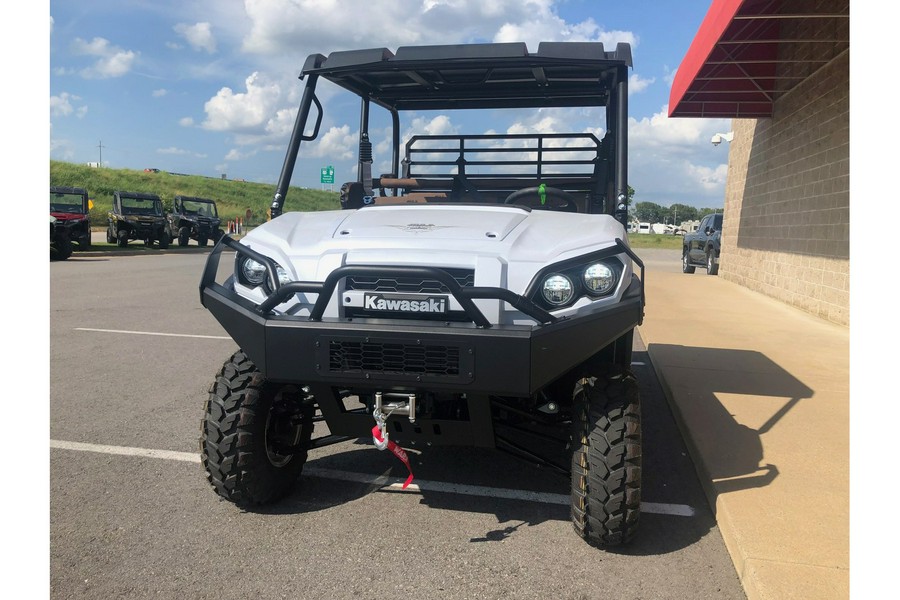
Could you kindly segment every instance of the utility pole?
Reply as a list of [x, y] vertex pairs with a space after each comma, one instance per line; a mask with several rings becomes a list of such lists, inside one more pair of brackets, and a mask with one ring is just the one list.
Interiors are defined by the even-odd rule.
[[102, 168], [102, 141], [101, 139], [98, 145], [99, 151], [99, 160], [100, 158], [98, 165], [99, 168]]

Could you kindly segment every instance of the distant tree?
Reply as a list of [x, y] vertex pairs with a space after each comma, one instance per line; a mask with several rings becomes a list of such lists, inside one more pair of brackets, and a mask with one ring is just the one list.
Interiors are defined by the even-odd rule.
[[666, 217], [667, 215], [670, 223], [679, 224], [684, 221], [697, 220], [698, 209], [694, 207], [677, 203], [669, 206]]
[[723, 212], [723, 209], [711, 208], [700, 208], [698, 214], [697, 219], [701, 219], [707, 215], [720, 212]]
[[634, 214], [637, 219], [642, 222], [648, 222], [653, 223], [662, 221], [666, 214], [667, 209], [657, 204], [650, 202], [639, 202], [634, 205]]

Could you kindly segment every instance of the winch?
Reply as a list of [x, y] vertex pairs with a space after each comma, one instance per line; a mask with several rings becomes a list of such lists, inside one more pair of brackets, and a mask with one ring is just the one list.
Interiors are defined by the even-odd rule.
[[[413, 479], [413, 474], [407, 452], [394, 442], [389, 440], [389, 435], [386, 424], [388, 418], [393, 414], [404, 415], [408, 416], [410, 423], [415, 423], [416, 413], [416, 395], [412, 393], [385, 393], [380, 391], [375, 393], [375, 405], [373, 416], [377, 425], [372, 429], [373, 441], [376, 447], [380, 450], [389, 449], [407, 468], [409, 475], [401, 488], [406, 489]], [[405, 398], [402, 400], [384, 403], [384, 396]]]

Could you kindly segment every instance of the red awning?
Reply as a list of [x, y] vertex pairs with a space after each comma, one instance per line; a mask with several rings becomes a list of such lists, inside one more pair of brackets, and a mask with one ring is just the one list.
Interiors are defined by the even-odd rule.
[[[833, 0], [822, 2], [812, 2], [805, 0], [714, 0], [677, 72], [670, 92], [669, 117], [757, 118], [771, 116], [775, 99], [790, 90], [838, 54], [849, 48], [849, 0]], [[809, 48], [798, 52], [800, 46]]]

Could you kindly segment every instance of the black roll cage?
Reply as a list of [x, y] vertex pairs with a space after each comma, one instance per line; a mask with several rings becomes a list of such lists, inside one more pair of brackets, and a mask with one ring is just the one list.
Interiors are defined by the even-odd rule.
[[[305, 85], [290, 141], [271, 206], [272, 219], [281, 215], [301, 143], [317, 139], [323, 116], [323, 108], [315, 93], [320, 76], [361, 98], [358, 180], [368, 195], [382, 180], [371, 175], [372, 158], [369, 137], [369, 112], [371, 102], [389, 111], [392, 123], [391, 177], [400, 178], [401, 174], [399, 111], [560, 107], [604, 107], [606, 111], [606, 130], [611, 137], [607, 158], [611, 164], [602, 190], [595, 190], [601, 212], [611, 215], [627, 226], [628, 69], [633, 66], [629, 44], [619, 43], [614, 51], [607, 52], [601, 42], [541, 42], [536, 53], [529, 53], [525, 43], [502, 43], [399, 47], [395, 53], [385, 48], [333, 52], [328, 57], [314, 53], [307, 58], [300, 76]], [[305, 133], [313, 104], [317, 110], [312, 133]], [[459, 140], [473, 139], [478, 136], [455, 136]]]

